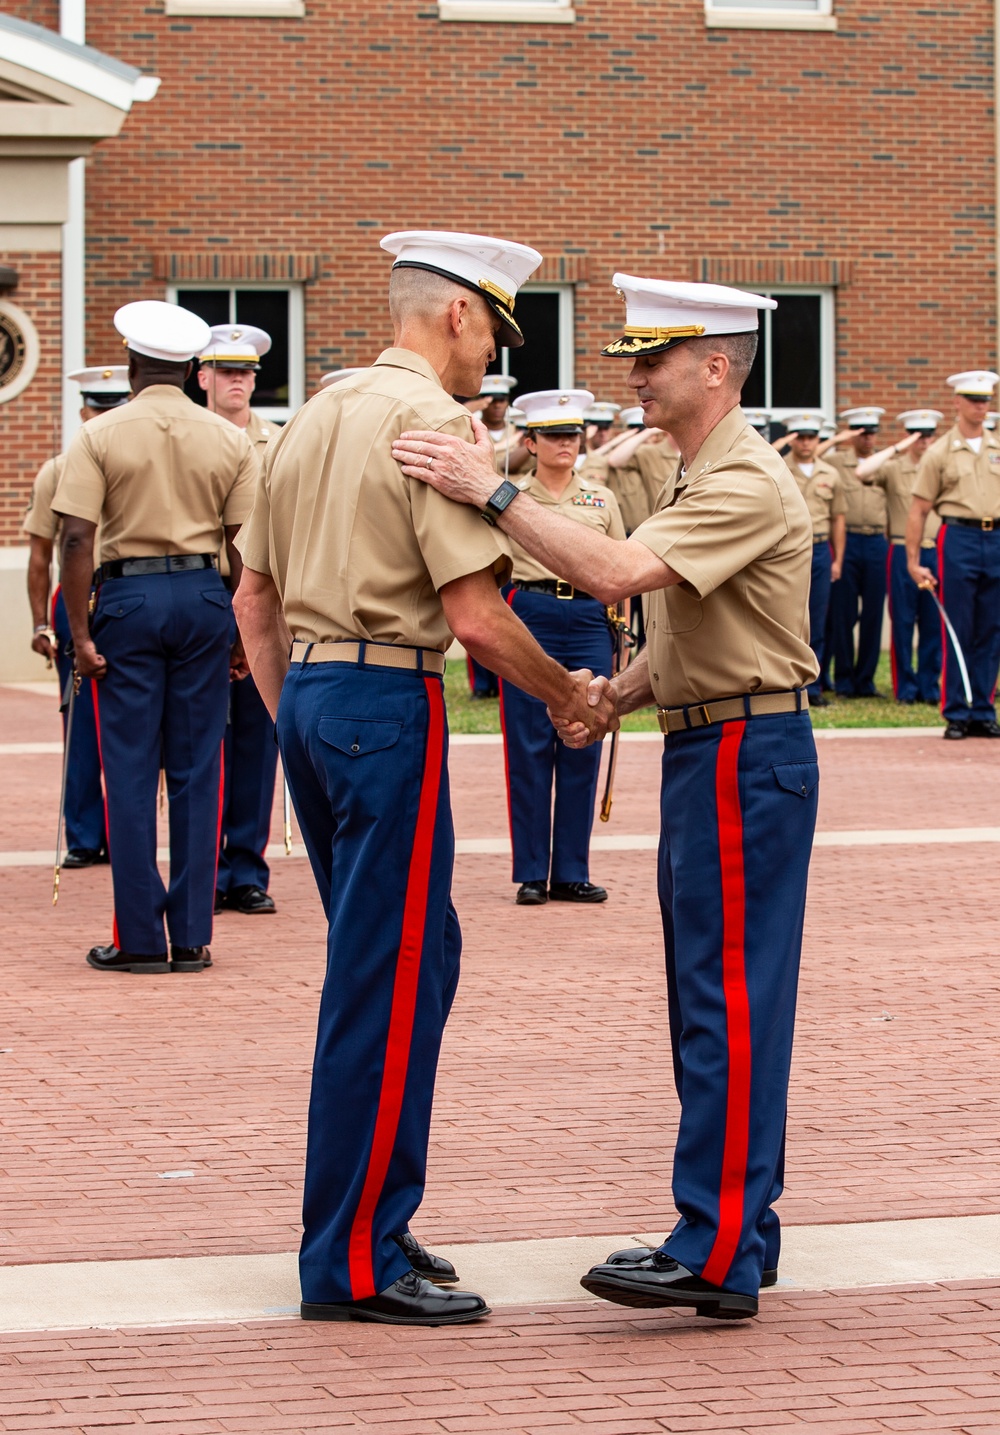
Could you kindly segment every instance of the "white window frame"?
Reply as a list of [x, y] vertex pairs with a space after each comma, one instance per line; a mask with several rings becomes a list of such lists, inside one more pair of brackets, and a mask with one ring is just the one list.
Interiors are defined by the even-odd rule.
[[165, 16], [172, 17], [259, 18], [300, 18], [306, 16], [305, 0], [165, 0]]
[[576, 19], [573, 0], [438, 0], [438, 18], [442, 21], [513, 23], [527, 24], [534, 23], [574, 23]]
[[[518, 293], [556, 293], [559, 297], [558, 322], [559, 354], [559, 374], [558, 387], [566, 389], [573, 388], [575, 383], [575, 292], [573, 284], [561, 284], [529, 283], [522, 286]], [[503, 347], [500, 352], [502, 373], [507, 377], [510, 372], [510, 348]]]
[[810, 0], [704, 0], [706, 26], [720, 28], [837, 31], [837, 19], [833, 11], [833, 0], [815, 0], [811, 8], [805, 8]]
[[[836, 321], [835, 289], [825, 286], [763, 286], [757, 292], [777, 300], [779, 307], [783, 296], [796, 295], [817, 296], [821, 299], [820, 316], [821, 327], [820, 342], [820, 409], [833, 422], [836, 411]], [[762, 406], [771, 410], [773, 418], [780, 421], [787, 415], [802, 411], [802, 406], [776, 408], [772, 407], [772, 376], [769, 364], [765, 370], [765, 394]], [[764, 310], [762, 317], [761, 341], [767, 345], [765, 352], [770, 353], [772, 310]]]
[[230, 296], [230, 322], [235, 323], [235, 292], [251, 290], [288, 293], [289, 297], [289, 402], [287, 406], [252, 404], [254, 412], [262, 418], [285, 423], [305, 401], [305, 345], [304, 292], [302, 283], [283, 283], [240, 281], [185, 281], [169, 285], [167, 289], [167, 302], [177, 304], [179, 290], [228, 291]]

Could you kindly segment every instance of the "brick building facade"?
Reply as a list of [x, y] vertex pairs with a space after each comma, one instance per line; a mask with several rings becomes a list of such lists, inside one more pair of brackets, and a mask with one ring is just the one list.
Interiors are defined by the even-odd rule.
[[[621, 316], [609, 279], [614, 270], [724, 281], [786, 295], [784, 329], [776, 329], [756, 397], [776, 405], [878, 403], [890, 410], [947, 403], [943, 377], [959, 368], [996, 364], [993, 67], [993, 6], [986, 0], [917, 6], [910, 0], [836, 0], [824, 28], [761, 29], [758, 0], [603, 0], [458, 0], [88, 0], [87, 43], [161, 79], [161, 90], [86, 162], [86, 362], [99, 364], [120, 355], [111, 315], [127, 299], [176, 297], [200, 305], [211, 320], [233, 314], [282, 329], [273, 370], [262, 384], [263, 400], [278, 417], [314, 390], [324, 370], [370, 361], [391, 338], [384, 299], [388, 262], [377, 241], [389, 229], [423, 226], [498, 232], [533, 244], [547, 255], [536, 292], [518, 303], [530, 346], [510, 361], [525, 382], [576, 382], [624, 402], [627, 365], [597, 357]], [[45, 361], [26, 393], [0, 408], [0, 543], [15, 544], [32, 474], [51, 451], [58, 335], [45, 328]], [[21, 276], [14, 298], [44, 329], [53, 299], [52, 256], [0, 252]], [[53, 29], [60, 21], [54, 0], [4, 0], [5, 12]], [[475, 13], [517, 12], [568, 23], [454, 22], [440, 12]], [[784, 0], [785, 9], [831, 11], [826, 0]], [[736, 29], [707, 19], [731, 4]]]

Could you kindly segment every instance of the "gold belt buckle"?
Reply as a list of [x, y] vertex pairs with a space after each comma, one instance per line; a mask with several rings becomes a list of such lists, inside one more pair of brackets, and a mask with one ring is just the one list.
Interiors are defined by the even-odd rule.
[[982, 521], [982, 530], [988, 532], [994, 529], [994, 518], [984, 518]]
[[565, 600], [572, 599], [574, 595], [574, 587], [565, 580], [556, 579], [556, 595], [558, 599]]
[[697, 706], [694, 710], [700, 714], [702, 721], [702, 725], [712, 725], [712, 720], [707, 704], [702, 704]]

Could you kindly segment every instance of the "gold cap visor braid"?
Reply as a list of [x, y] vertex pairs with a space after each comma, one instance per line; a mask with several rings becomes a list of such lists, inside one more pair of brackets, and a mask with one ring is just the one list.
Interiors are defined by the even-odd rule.
[[622, 337], [601, 350], [603, 356], [626, 357], [663, 351], [691, 338], [702, 337], [705, 332], [705, 325], [695, 325], [667, 328], [641, 327], [625, 325]]

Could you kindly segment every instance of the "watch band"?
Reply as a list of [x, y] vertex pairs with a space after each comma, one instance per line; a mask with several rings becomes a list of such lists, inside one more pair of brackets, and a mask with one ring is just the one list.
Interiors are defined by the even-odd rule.
[[499, 518], [520, 491], [516, 485], [508, 480], [504, 480], [487, 501], [481, 512], [481, 517], [491, 526], [495, 526]]

